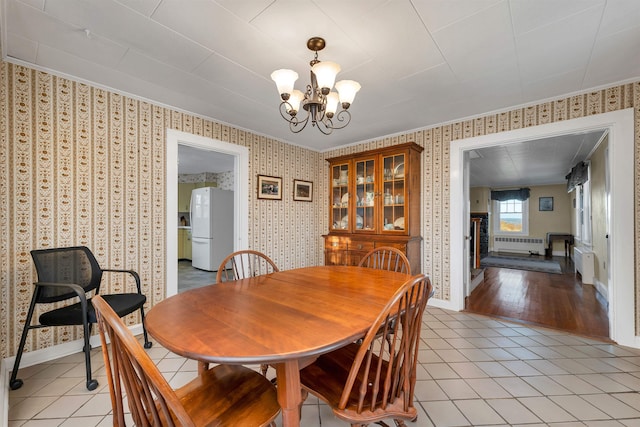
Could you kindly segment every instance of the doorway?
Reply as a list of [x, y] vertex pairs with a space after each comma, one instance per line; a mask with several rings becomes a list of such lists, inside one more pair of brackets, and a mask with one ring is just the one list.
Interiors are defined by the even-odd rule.
[[167, 160], [166, 193], [167, 197], [166, 216], [167, 227], [166, 250], [166, 262], [167, 274], [166, 293], [167, 297], [178, 293], [178, 233], [179, 217], [176, 213], [178, 212], [178, 195], [179, 147], [186, 147], [203, 151], [207, 158], [213, 160], [216, 156], [225, 155], [227, 162], [230, 157], [233, 161], [233, 181], [232, 188], [234, 192], [233, 201], [234, 208], [233, 241], [233, 250], [246, 249], [248, 240], [248, 148], [234, 144], [171, 129], [167, 129]]
[[608, 129], [610, 137], [609, 149], [611, 196], [611, 213], [616, 219], [609, 224], [611, 251], [610, 263], [609, 304], [610, 337], [620, 344], [636, 347], [640, 347], [640, 340], [635, 336], [634, 307], [634, 279], [633, 260], [634, 249], [633, 240], [625, 238], [633, 227], [634, 212], [632, 204], [627, 201], [633, 200], [633, 128], [633, 110], [629, 109], [528, 128], [454, 141], [451, 144], [451, 208], [450, 212], [451, 230], [450, 258], [451, 262], [451, 309], [460, 310], [464, 309], [465, 289], [469, 279], [468, 270], [457, 267], [464, 265], [463, 251], [469, 219], [468, 202], [463, 198], [465, 193], [464, 182], [465, 153], [473, 149], [553, 136], [602, 129]]

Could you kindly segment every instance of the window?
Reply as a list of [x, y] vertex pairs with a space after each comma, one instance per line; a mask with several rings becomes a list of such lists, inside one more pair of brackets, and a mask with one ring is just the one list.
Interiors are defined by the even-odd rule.
[[507, 234], [528, 235], [528, 200], [523, 201], [514, 199], [500, 201], [494, 201], [494, 234]]
[[575, 188], [576, 200], [576, 221], [575, 238], [586, 245], [591, 245], [591, 216], [590, 179]]

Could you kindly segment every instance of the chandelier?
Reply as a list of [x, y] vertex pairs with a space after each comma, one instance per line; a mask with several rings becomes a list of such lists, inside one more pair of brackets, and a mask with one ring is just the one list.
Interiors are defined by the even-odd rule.
[[[314, 59], [310, 63], [311, 84], [307, 85], [306, 92], [302, 92], [294, 89], [294, 84], [298, 77], [298, 73], [288, 69], [278, 69], [270, 75], [276, 84], [278, 92], [282, 101], [279, 107], [281, 116], [289, 123], [290, 130], [294, 133], [298, 133], [304, 129], [309, 122], [320, 130], [323, 134], [328, 135], [335, 129], [341, 129], [347, 126], [352, 118], [348, 110], [361, 86], [357, 82], [350, 80], [342, 80], [334, 84], [338, 93], [332, 91], [337, 73], [340, 71], [340, 67], [336, 62], [318, 60], [318, 52], [325, 47], [325, 39], [318, 37], [313, 37], [307, 41], [307, 48], [315, 53]], [[298, 116], [300, 105], [308, 113], [303, 120]], [[342, 110], [337, 112], [339, 103]]]

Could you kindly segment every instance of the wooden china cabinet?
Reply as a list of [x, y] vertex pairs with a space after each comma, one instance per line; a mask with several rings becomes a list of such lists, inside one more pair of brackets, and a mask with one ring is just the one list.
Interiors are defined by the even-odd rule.
[[420, 225], [420, 175], [422, 147], [412, 142], [328, 159], [329, 165], [329, 233], [323, 236], [325, 240], [325, 265], [357, 265], [365, 254], [373, 248], [381, 246], [391, 246], [402, 250], [410, 261], [412, 274], [416, 274], [421, 272], [420, 251], [421, 246]]

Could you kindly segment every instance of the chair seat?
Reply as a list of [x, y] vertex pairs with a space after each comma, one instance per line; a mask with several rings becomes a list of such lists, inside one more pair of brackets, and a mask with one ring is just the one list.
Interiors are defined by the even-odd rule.
[[[175, 391], [178, 398], [197, 426], [256, 426], [269, 424], [278, 414], [280, 409], [275, 388], [267, 378], [248, 368], [238, 365], [219, 365], [204, 372], [199, 376], [184, 386]], [[206, 404], [202, 403], [206, 398]]]
[[[316, 395], [321, 396], [332, 407], [337, 407], [354, 360], [359, 349], [360, 345], [356, 343], [351, 344], [320, 356], [315, 362], [300, 372], [301, 382], [303, 389], [307, 383]], [[363, 378], [359, 375], [352, 390], [347, 407], [357, 406], [359, 397], [358, 395]], [[386, 372], [387, 364], [383, 362], [382, 377]], [[371, 372], [369, 377], [373, 377], [367, 382], [371, 383], [376, 372]], [[377, 360], [376, 355], [371, 356]]]
[[[40, 324], [48, 326], [82, 325], [82, 311], [80, 301], [78, 303], [56, 309], [42, 314], [39, 318]], [[119, 294], [101, 295], [119, 316], [122, 317], [133, 312], [143, 306], [146, 301], [146, 296], [138, 293], [127, 293], [123, 294]], [[97, 323], [94, 307], [88, 299], [88, 323]]]

